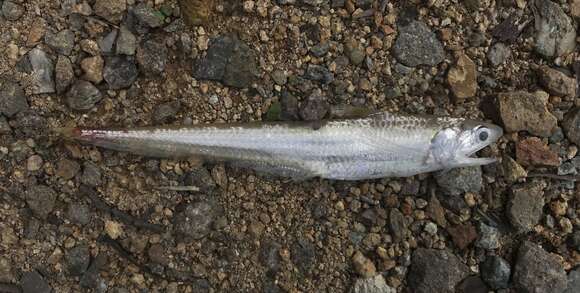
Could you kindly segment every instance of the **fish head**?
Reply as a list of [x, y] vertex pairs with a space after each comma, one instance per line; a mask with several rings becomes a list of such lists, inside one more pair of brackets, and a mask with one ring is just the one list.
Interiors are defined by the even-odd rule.
[[472, 157], [476, 152], [496, 142], [503, 134], [502, 128], [496, 125], [489, 123], [471, 120], [460, 120], [450, 125], [443, 128], [437, 132], [431, 142], [431, 156], [445, 169], [468, 166], [485, 165], [495, 162], [496, 158], [476, 158]]

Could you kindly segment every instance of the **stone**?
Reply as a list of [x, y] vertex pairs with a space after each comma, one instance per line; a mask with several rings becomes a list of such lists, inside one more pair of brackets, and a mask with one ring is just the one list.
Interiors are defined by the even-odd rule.
[[500, 235], [499, 230], [495, 227], [489, 226], [483, 223], [479, 223], [479, 236], [476, 242], [476, 246], [488, 250], [492, 250], [500, 248]]
[[353, 265], [356, 273], [360, 275], [361, 277], [366, 278], [370, 278], [375, 276], [376, 274], [376, 268], [373, 262], [362, 254], [362, 253], [358, 251], [356, 252], [355, 252], [352, 258]]
[[536, 0], [531, 3], [531, 9], [534, 15], [535, 23], [535, 51], [546, 58], [551, 58], [561, 56], [573, 52], [576, 45], [576, 29], [571, 19], [563, 10], [559, 3], [555, 3], [549, 0]]
[[2, 3], [2, 13], [5, 18], [10, 21], [15, 21], [17, 20], [24, 14], [25, 10], [22, 6], [12, 1], [7, 0]]
[[324, 84], [327, 84], [331, 83], [334, 79], [334, 74], [331, 73], [328, 68], [324, 66], [318, 65], [309, 64], [306, 71], [305, 76], [307, 79], [320, 82]]
[[445, 52], [441, 43], [436, 36], [425, 23], [418, 21], [411, 21], [403, 26], [399, 27], [399, 33], [397, 38], [393, 47], [393, 53], [396, 59], [401, 63], [407, 66], [415, 67], [421, 65], [436, 66], [444, 60]]
[[48, 282], [44, 279], [45, 278], [36, 271], [29, 272], [24, 272], [20, 281], [21, 287], [22, 289], [22, 293], [51, 293], [52, 289]]
[[73, 276], [79, 276], [83, 274], [88, 268], [90, 263], [90, 254], [88, 246], [84, 245], [80, 245], [73, 248], [66, 252], [65, 256], [65, 260], [69, 274]]
[[538, 71], [541, 84], [550, 94], [563, 97], [566, 96], [572, 97], [576, 97], [576, 92], [577, 86], [576, 79], [567, 75], [559, 70], [551, 68], [545, 65], [540, 67]]
[[527, 171], [511, 157], [507, 155], [503, 157], [502, 162], [502, 168], [504, 173], [504, 177], [507, 182], [510, 183], [514, 183], [518, 181], [523, 178], [527, 178]]
[[153, 244], [148, 250], [148, 255], [150, 260], [154, 263], [163, 265], [167, 265], [169, 262], [169, 260], [166, 255], [166, 250], [162, 245], [158, 244]]
[[418, 248], [413, 252], [411, 262], [410, 270], [407, 276], [407, 283], [412, 292], [421, 293], [433, 292], [450, 293], [455, 293], [455, 288], [463, 279], [469, 275], [469, 269], [457, 256], [446, 250], [441, 250]]
[[3, 256], [0, 256], [0, 282], [11, 282], [14, 277], [12, 265], [9, 259]]
[[572, 16], [577, 19], [580, 19], [580, 0], [571, 0], [570, 3], [570, 11]]
[[27, 160], [27, 170], [30, 171], [37, 171], [41, 169], [42, 168], [43, 160], [39, 155], [31, 155]]
[[528, 241], [524, 241], [518, 249], [517, 259], [513, 276], [513, 282], [516, 289], [520, 292], [530, 292], [561, 293], [567, 288], [567, 278], [566, 273], [562, 264], [557, 256], [546, 251], [538, 245]]
[[154, 76], [162, 74], [164, 72], [168, 57], [168, 51], [163, 41], [148, 40], [141, 43], [137, 50], [136, 58], [140, 69], [146, 76]]
[[517, 162], [524, 166], [552, 166], [556, 167], [560, 165], [560, 160], [557, 153], [551, 149], [540, 139], [536, 137], [529, 137], [516, 143], [516, 158]]
[[146, 25], [151, 28], [156, 28], [162, 26], [164, 22], [164, 17], [162, 13], [153, 9], [153, 8], [148, 5], [144, 3], [140, 3], [135, 7], [134, 7], [132, 11], [136, 18], [142, 23]]
[[266, 267], [269, 272], [278, 272], [280, 269], [281, 263], [280, 250], [282, 249], [281, 245], [276, 242], [272, 241], [267, 241], [261, 245], [259, 256], [259, 260], [262, 265]]
[[170, 101], [156, 106], [153, 112], [153, 121], [157, 123], [162, 123], [170, 119], [175, 117], [179, 111], [182, 104], [178, 101]]
[[74, 48], [75, 42], [75, 33], [71, 30], [67, 29], [59, 32], [55, 34], [49, 32], [45, 37], [45, 43], [53, 49], [57, 54], [62, 55], [69, 56], [72, 52]]
[[276, 84], [281, 86], [286, 84], [287, 82], [287, 78], [286, 74], [283, 70], [277, 69], [275, 69], [271, 74], [272, 79]]
[[292, 262], [296, 265], [301, 272], [309, 275], [317, 263], [316, 260], [316, 253], [317, 247], [310, 241], [304, 238], [300, 238], [291, 246], [291, 258]]
[[487, 293], [489, 292], [489, 288], [487, 286], [479, 276], [470, 276], [465, 279], [458, 285], [456, 289], [456, 293]]
[[55, 68], [55, 78], [56, 92], [59, 94], [66, 92], [74, 80], [75, 76], [72, 64], [69, 58], [65, 56], [59, 56]]
[[511, 267], [509, 263], [504, 259], [498, 256], [488, 256], [480, 265], [480, 271], [482, 279], [489, 285], [491, 289], [496, 290], [501, 289], [508, 288], [510, 278], [511, 274]]
[[46, 219], [51, 212], [53, 211], [55, 204], [57, 196], [55, 191], [49, 187], [42, 185], [35, 185], [27, 189], [25, 193], [25, 199], [28, 206], [31, 209], [35, 216], [39, 217], [41, 219]]
[[306, 121], [320, 121], [328, 114], [330, 107], [329, 103], [327, 102], [325, 98], [316, 93], [314, 93], [304, 101], [302, 103], [299, 110], [299, 114], [302, 119]]
[[[101, 51], [103, 55], [111, 55], [115, 53], [117, 51], [113, 50], [116, 49], [115, 45], [118, 34], [117, 30], [114, 29], [100, 39], [98, 43]], [[136, 42], [135, 44], [135, 49], [136, 47]]]
[[281, 95], [280, 101], [281, 109], [280, 118], [283, 120], [288, 120], [293, 121], [299, 119], [299, 112], [298, 101], [296, 97], [287, 91], [283, 91]]
[[31, 75], [32, 83], [31, 81], [32, 91], [34, 94], [55, 93], [55, 85], [53, 77], [54, 71], [54, 67], [52, 61], [48, 57], [45, 52], [38, 48], [33, 48], [28, 54], [28, 56], [31, 67], [32, 74]]
[[474, 226], [470, 223], [462, 224], [447, 228], [448, 233], [451, 235], [453, 243], [461, 250], [463, 250], [476, 240], [478, 236], [477, 232]]
[[93, 6], [95, 14], [102, 17], [112, 23], [118, 24], [122, 19], [126, 9], [126, 0], [96, 0], [94, 6]]
[[447, 76], [447, 80], [455, 97], [459, 99], [463, 99], [475, 96], [477, 91], [477, 69], [475, 64], [466, 54], [461, 54], [457, 59], [456, 64], [448, 72]]
[[236, 38], [227, 36], [218, 36], [210, 41], [206, 56], [198, 60], [194, 65], [193, 76], [199, 79], [222, 81], [225, 85], [240, 88], [249, 87], [257, 78], [259, 74], [259, 69], [256, 60], [256, 56], [253, 50], [248, 46]]
[[557, 126], [557, 120], [555, 116], [548, 111], [547, 104], [549, 96], [547, 93], [540, 91], [533, 93], [519, 91], [517, 92], [508, 92], [498, 94], [499, 112], [504, 125], [507, 132], [527, 131], [534, 135], [545, 137], [549, 137]]
[[353, 39], [349, 39], [345, 44], [345, 51], [351, 63], [355, 65], [359, 65], [363, 62], [366, 55], [363, 49], [357, 41]]
[[402, 213], [396, 208], [392, 208], [389, 215], [389, 228], [395, 241], [400, 241], [404, 240], [408, 232], [407, 227], [407, 221]]
[[81, 111], [87, 111], [91, 109], [102, 99], [102, 95], [100, 91], [91, 83], [87, 81], [81, 80], [77, 80], [70, 89], [66, 96], [66, 100], [69, 107], [74, 110]]
[[112, 220], [105, 220], [105, 226], [104, 224], [106, 234], [112, 239], [117, 239], [122, 236], [124, 232], [123, 225], [120, 223], [116, 221]]
[[88, 161], [84, 163], [83, 173], [81, 177], [81, 183], [91, 186], [96, 187], [101, 185], [102, 181], [101, 176], [101, 172], [98, 166], [91, 162]]
[[81, 225], [81, 226], [86, 225], [90, 222], [90, 218], [91, 214], [89, 207], [86, 204], [82, 203], [74, 202], [70, 204], [69, 205], [67, 211], [67, 218], [72, 222], [70, 223]]
[[131, 87], [136, 80], [138, 76], [138, 70], [133, 58], [122, 56], [108, 57], [105, 62], [105, 66], [103, 72], [103, 77], [109, 86], [109, 88], [114, 90]]
[[58, 161], [56, 175], [66, 180], [69, 180], [73, 178], [80, 170], [80, 165], [75, 161], [65, 159]]
[[568, 274], [568, 278], [567, 287], [565, 291], [562, 293], [571, 293], [580, 292], [580, 267], [576, 267], [573, 271], [572, 269]]
[[328, 42], [322, 42], [311, 48], [310, 49], [311, 54], [316, 57], [320, 58], [325, 56], [329, 51], [330, 50], [330, 46]]
[[388, 286], [383, 276], [380, 274], [370, 278], [364, 278], [356, 279], [350, 293], [395, 293], [398, 291], [394, 288]]
[[448, 195], [461, 195], [466, 192], [477, 193], [481, 191], [483, 183], [481, 167], [479, 166], [457, 168], [444, 172], [438, 172], [435, 176], [437, 183], [444, 193]]
[[198, 240], [207, 236], [210, 232], [212, 224], [217, 217], [216, 212], [216, 208], [212, 202], [206, 201], [199, 201], [186, 206], [185, 210], [176, 215], [175, 220], [175, 228], [177, 233], [189, 239]]
[[489, 62], [490, 62], [492, 66], [496, 67], [506, 62], [511, 56], [511, 50], [508, 46], [503, 43], [497, 43], [490, 47], [490, 48], [487, 54], [487, 58]]
[[445, 217], [445, 210], [436, 196], [437, 195], [433, 195], [430, 199], [426, 210], [432, 220], [433, 219], [439, 226], [444, 227], [448, 226], [447, 225], [447, 221]]
[[0, 114], [4, 115], [9, 118], [20, 112], [27, 110], [29, 108], [25, 93], [21, 86], [17, 83], [9, 80], [0, 78]]
[[103, 79], [103, 75], [104, 61], [101, 56], [96, 56], [92, 57], [89, 57], [82, 60], [80, 65], [85, 74], [83, 77], [84, 79], [92, 82], [95, 84], [99, 84]]
[[125, 26], [121, 26], [119, 30], [118, 36], [117, 38], [115, 50], [118, 55], [134, 55], [136, 51], [137, 47], [137, 39], [135, 35]]
[[562, 123], [562, 126], [567, 138], [576, 145], [580, 146], [580, 108], [578, 107], [573, 109], [566, 114]]
[[84, 39], [80, 41], [80, 46], [82, 51], [87, 53], [91, 55], [92, 56], [96, 56], [100, 55], [101, 52], [98, 44], [96, 41], [89, 39]]
[[28, 47], [32, 47], [39, 43], [43, 38], [45, 36], [46, 30], [46, 22], [45, 20], [41, 18], [36, 18], [29, 29], [26, 44]]
[[541, 218], [544, 205], [544, 189], [545, 185], [543, 182], [533, 181], [534, 182], [525, 183], [513, 186], [511, 190], [511, 196], [509, 202], [507, 213], [510, 222], [517, 232], [523, 233], [531, 231]]

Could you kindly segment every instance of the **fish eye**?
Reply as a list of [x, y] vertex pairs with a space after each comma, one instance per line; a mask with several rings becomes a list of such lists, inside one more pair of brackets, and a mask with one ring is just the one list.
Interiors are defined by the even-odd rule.
[[484, 130], [483, 130], [479, 132], [478, 136], [479, 140], [483, 142], [487, 140], [489, 136], [489, 135], [488, 131]]

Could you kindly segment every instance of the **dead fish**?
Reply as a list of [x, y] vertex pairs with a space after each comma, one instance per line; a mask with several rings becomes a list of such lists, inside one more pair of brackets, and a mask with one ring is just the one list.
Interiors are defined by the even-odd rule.
[[339, 180], [359, 180], [389, 177], [405, 177], [423, 173], [460, 167], [490, 164], [495, 162], [495, 158], [478, 158], [472, 157], [476, 152], [498, 140], [503, 134], [502, 128], [489, 123], [459, 118], [427, 116], [407, 116], [384, 112], [379, 112], [361, 118], [332, 120], [313, 122], [260, 122], [166, 127], [166, 126], [129, 129], [102, 129], [68, 128], [62, 131], [66, 137], [95, 146], [147, 156], [178, 159], [196, 157], [206, 160], [228, 162], [236, 166], [248, 168], [261, 172], [300, 180], [315, 177]]

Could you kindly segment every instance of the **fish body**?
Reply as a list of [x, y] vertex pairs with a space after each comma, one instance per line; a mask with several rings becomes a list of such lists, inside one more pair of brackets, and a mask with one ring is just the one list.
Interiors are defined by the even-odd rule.
[[106, 129], [102, 130], [77, 128], [66, 130], [67, 137], [96, 146], [153, 157], [177, 158], [200, 157], [207, 160], [228, 162], [241, 167], [250, 168], [260, 172], [301, 179], [316, 177], [340, 180], [358, 180], [389, 177], [403, 177], [450, 168], [492, 163], [494, 159], [469, 157], [478, 150], [496, 141], [502, 134], [501, 128], [491, 124], [463, 119], [428, 116], [405, 116], [381, 112], [363, 118], [309, 122], [258, 122], [242, 124], [212, 124], [177, 127], [150, 127], [130, 129]]

